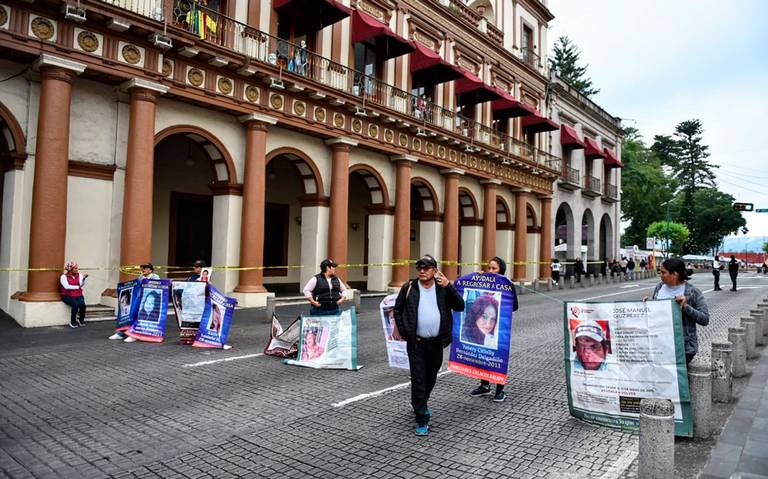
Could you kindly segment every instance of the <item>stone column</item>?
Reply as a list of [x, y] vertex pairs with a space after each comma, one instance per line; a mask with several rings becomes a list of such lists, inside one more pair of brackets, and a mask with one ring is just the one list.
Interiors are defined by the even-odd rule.
[[766, 321], [768, 321], [763, 310], [761, 309], [750, 309], [750, 315], [752, 319], [756, 322], [756, 345], [766, 345], [768, 342], [764, 335]]
[[758, 356], [756, 349], [756, 325], [755, 321], [751, 318], [742, 317], [740, 323], [741, 327], [744, 328], [745, 332], [746, 358], [750, 359], [754, 358]]
[[[399, 156], [391, 159], [396, 162], [396, 188], [395, 211], [395, 221], [393, 239], [393, 262], [397, 262], [410, 259], [410, 196], [412, 163], [417, 162], [415, 158], [408, 156]], [[409, 264], [393, 266], [392, 280], [388, 286], [392, 287], [399, 287], [408, 280]]]
[[740, 327], [730, 327], [728, 330], [728, 340], [732, 345], [732, 373], [733, 377], [742, 377], [747, 375], [746, 364], [746, 332], [744, 328]]
[[[136, 265], [149, 261], [151, 256], [154, 161], [155, 114], [158, 97], [168, 91], [166, 86], [141, 79], [133, 79], [123, 84], [123, 89], [130, 92], [130, 115], [125, 176], [123, 209], [121, 233], [121, 250], [120, 261], [121, 265]], [[124, 281], [136, 276], [121, 273], [120, 280]]]
[[539, 271], [539, 277], [544, 280], [551, 278], [551, 271], [550, 266], [553, 248], [552, 231], [552, 197], [541, 197], [541, 226], [540, 249], [539, 262], [540, 260]]
[[[239, 266], [244, 267], [263, 266], [265, 197], [266, 193], [266, 146], [268, 127], [277, 123], [276, 119], [261, 114], [253, 113], [238, 118], [246, 127], [246, 153], [243, 175], [243, 200], [241, 217], [240, 252]], [[233, 291], [237, 293], [265, 293], [267, 289], [263, 285], [263, 269], [239, 270], [238, 286]]]
[[55, 268], [51, 271], [32, 271], [28, 272], [27, 289], [19, 300], [30, 302], [61, 301], [59, 279], [65, 260], [70, 118], [72, 86], [76, 77], [85, 70], [86, 65], [43, 53], [33, 66], [40, 71], [41, 79], [30, 227], [28, 268]]
[[[349, 158], [351, 146], [357, 146], [357, 141], [346, 138], [334, 138], [326, 141], [326, 144], [330, 145], [332, 150], [332, 170], [330, 200], [330, 212], [328, 236], [328, 257], [340, 264], [347, 264], [348, 240], [349, 169]], [[348, 272], [346, 266], [338, 269], [337, 276], [346, 283]]]
[[485, 262], [497, 255], [496, 248], [496, 210], [497, 186], [502, 183], [497, 180], [486, 180], [481, 182], [484, 187], [483, 227], [482, 254], [481, 262]]
[[638, 476], [642, 479], [655, 479], [672, 477], [674, 473], [674, 406], [670, 400], [664, 399], [645, 398], [640, 401], [640, 416], [639, 423], [640, 427], [638, 448], [639, 452], [638, 465]]
[[712, 382], [712, 373], [710, 359], [703, 357], [696, 357], [688, 364], [688, 375], [693, 421], [693, 428], [694, 438], [707, 439], [711, 434]]
[[718, 342], [712, 342], [711, 347], [712, 373], [713, 377], [712, 382], [712, 401], [724, 403], [730, 402], [732, 395], [732, 344], [727, 341], [720, 341]]
[[514, 258], [515, 263], [513, 281], [524, 281], [526, 278], [526, 265], [527, 239], [527, 191], [517, 191], [515, 194], [515, 235]]
[[[444, 190], [445, 196], [443, 224], [443, 240], [442, 255], [441, 259], [444, 261], [458, 261], [459, 225], [459, 217], [460, 217], [458, 196], [459, 176], [463, 174], [462, 170], [454, 169], [441, 170], [444, 177]], [[443, 265], [441, 268], [442, 272], [449, 278], [453, 279], [458, 276], [458, 266], [454, 265]]]

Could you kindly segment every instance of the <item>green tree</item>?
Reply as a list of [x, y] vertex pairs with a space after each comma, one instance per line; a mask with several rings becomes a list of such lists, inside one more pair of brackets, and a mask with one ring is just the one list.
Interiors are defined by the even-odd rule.
[[[695, 191], [693, 195], [693, 223], [698, 226], [692, 230], [687, 244], [692, 253], [702, 254], [713, 249], [719, 249], [724, 237], [740, 231], [746, 234], [746, 221], [740, 212], [733, 209], [734, 197], [715, 188], [702, 188]], [[685, 200], [683, 195], [681, 202]]]
[[585, 96], [590, 97], [601, 91], [593, 87], [592, 80], [586, 76], [587, 66], [579, 66], [579, 62], [580, 52], [577, 46], [566, 36], [561, 36], [554, 45], [553, 50], [553, 57], [550, 61], [550, 66], [561, 79], [575, 88]]
[[622, 172], [622, 198], [621, 202], [622, 220], [631, 222], [625, 231], [625, 238], [622, 244], [633, 244], [644, 245], [647, 229], [650, 224], [666, 217], [666, 206], [661, 206], [672, 199], [677, 185], [672, 178], [664, 172], [661, 161], [644, 143], [637, 129], [629, 127], [624, 129], [624, 139], [622, 145], [622, 162], [626, 165]]
[[764, 242], [762, 246], [762, 250], [766, 253], [768, 253], [768, 242]]
[[669, 239], [669, 251], [677, 255], [681, 254], [683, 250], [683, 246], [689, 237], [690, 233], [687, 227], [683, 224], [670, 221], [657, 221], [648, 226], [646, 234], [650, 237], [662, 238], [666, 249], [667, 239]]

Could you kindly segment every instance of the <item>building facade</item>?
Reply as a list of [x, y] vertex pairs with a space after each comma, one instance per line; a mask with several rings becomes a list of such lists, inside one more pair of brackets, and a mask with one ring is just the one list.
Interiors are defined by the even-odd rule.
[[478, 269], [478, 263], [496, 255], [516, 262], [508, 274], [518, 281], [548, 278], [553, 239], [552, 197], [563, 170], [557, 133], [560, 128], [546, 101], [549, 78], [545, 59], [547, 26], [553, 15], [540, 0], [480, 0], [470, 3], [442, 0], [84, 0], [76, 4], [37, 2], [0, 2], [0, 157], [3, 167], [0, 243], [0, 307], [25, 327], [65, 323], [67, 316], [59, 299], [58, 277], [66, 260], [75, 260], [90, 273], [85, 289], [87, 303], [111, 303], [116, 283], [131, 276], [123, 268], [150, 261], [157, 265], [184, 267], [201, 258], [218, 268], [212, 282], [246, 306], [261, 305], [273, 291], [297, 291], [325, 256], [350, 266], [338, 269], [340, 276], [356, 288], [379, 291], [402, 284], [413, 273], [406, 261], [428, 252], [447, 262], [442, 269], [449, 277]]

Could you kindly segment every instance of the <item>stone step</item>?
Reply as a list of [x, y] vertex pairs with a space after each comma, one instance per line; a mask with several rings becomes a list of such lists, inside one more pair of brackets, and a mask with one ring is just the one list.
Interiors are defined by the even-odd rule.
[[115, 314], [115, 309], [111, 307], [98, 304], [94, 305], [87, 305], [86, 309], [86, 313], [85, 317], [89, 319], [104, 318], [114, 318]]

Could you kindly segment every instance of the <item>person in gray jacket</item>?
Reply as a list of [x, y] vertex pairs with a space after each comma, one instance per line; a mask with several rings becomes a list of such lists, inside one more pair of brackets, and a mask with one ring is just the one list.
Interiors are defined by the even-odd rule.
[[654, 288], [652, 299], [674, 299], [682, 309], [682, 315], [686, 360], [689, 364], [698, 351], [698, 345], [696, 325], [707, 326], [709, 322], [709, 314], [703, 293], [699, 289], [687, 282], [689, 275], [684, 262], [677, 258], [669, 258], [663, 262], [660, 270], [661, 282]]

